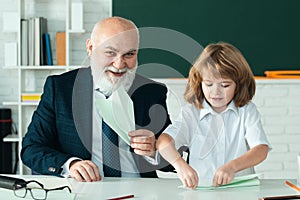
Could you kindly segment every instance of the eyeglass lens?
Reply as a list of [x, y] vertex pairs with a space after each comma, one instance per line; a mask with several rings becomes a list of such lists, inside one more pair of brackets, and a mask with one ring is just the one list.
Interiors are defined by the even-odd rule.
[[25, 198], [28, 190], [29, 190], [32, 198], [36, 200], [43, 200], [47, 199], [47, 194], [49, 191], [60, 190], [66, 190], [71, 193], [71, 189], [67, 186], [58, 187], [58, 188], [49, 189], [45, 189], [43, 185], [40, 183], [36, 181], [28, 181], [30, 182], [26, 182], [26, 184], [16, 184], [14, 187], [14, 192], [15, 196], [22, 198]]

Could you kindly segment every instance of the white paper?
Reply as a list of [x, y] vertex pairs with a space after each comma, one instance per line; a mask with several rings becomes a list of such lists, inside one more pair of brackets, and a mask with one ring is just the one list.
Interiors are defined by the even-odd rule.
[[[248, 175], [236, 177], [228, 184], [215, 187], [211, 185], [198, 185], [196, 188], [196, 190], [212, 190], [230, 188], [238, 188], [243, 187], [256, 186], [260, 185], [260, 182], [258, 178], [259, 175], [257, 174], [251, 174], [249, 175]], [[184, 188], [184, 186], [180, 186], [180, 188]]]
[[134, 114], [133, 103], [131, 99], [128, 95], [124, 88], [121, 86], [107, 99], [97, 99], [96, 102], [96, 106], [104, 120], [129, 146], [130, 144], [130, 138], [128, 135], [129, 132], [135, 130], [135, 125]]

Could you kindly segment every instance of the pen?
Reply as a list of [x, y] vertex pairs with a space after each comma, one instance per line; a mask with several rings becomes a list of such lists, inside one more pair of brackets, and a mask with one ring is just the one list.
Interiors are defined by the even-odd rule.
[[291, 195], [287, 196], [272, 196], [259, 198], [259, 200], [280, 200], [295, 199], [300, 199], [300, 195]]
[[300, 192], [300, 188], [288, 181], [285, 182], [285, 183], [292, 188], [297, 191]]
[[125, 195], [127, 196], [123, 196], [107, 199], [110, 200], [119, 200], [131, 198], [134, 198], [134, 195]]

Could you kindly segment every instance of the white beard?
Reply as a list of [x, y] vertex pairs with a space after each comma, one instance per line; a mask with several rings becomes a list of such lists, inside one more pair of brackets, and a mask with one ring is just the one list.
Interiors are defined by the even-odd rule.
[[[127, 92], [130, 88], [134, 80], [137, 67], [137, 63], [136, 65], [133, 69], [129, 69], [127, 68], [119, 70], [111, 66], [108, 66], [101, 69], [100, 67], [91, 66], [92, 70], [93, 79], [95, 86], [95, 88], [99, 88], [100, 92], [102, 92], [105, 96], [110, 96], [121, 84]], [[120, 71], [126, 71], [125, 74], [120, 77], [116, 77], [107, 75], [106, 73], [107, 69], [111, 69], [110, 70], [115, 72]], [[90, 64], [93, 65], [93, 63]]]

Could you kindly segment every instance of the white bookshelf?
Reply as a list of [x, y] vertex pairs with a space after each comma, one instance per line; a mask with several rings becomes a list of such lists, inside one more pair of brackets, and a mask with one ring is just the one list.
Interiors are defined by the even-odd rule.
[[[112, 0], [98, 0], [92, 1], [86, 0], [82, 0], [83, 8], [83, 29], [77, 30], [72, 30], [71, 23], [71, 6], [72, 0], [53, 0], [49, 1], [41, 0], [17, 0], [17, 10], [19, 21], [18, 27], [20, 27], [20, 23], [21, 19], [40, 16], [47, 18], [48, 33], [50, 34], [53, 62], [54, 66], [21, 66], [21, 30], [19, 28], [16, 34], [17, 52], [17, 66], [1, 66], [5, 70], [12, 70], [11, 73], [16, 73], [17, 83], [17, 87], [13, 88], [14, 97], [10, 100], [1, 102], [3, 106], [11, 108], [14, 113], [15, 118], [13, 119], [17, 124], [18, 134], [11, 134], [2, 139], [5, 142], [10, 142], [17, 143], [19, 151], [18, 154], [19, 156], [22, 146], [22, 139], [25, 134], [33, 112], [36, 108], [39, 102], [22, 102], [21, 97], [22, 93], [33, 92], [37, 92], [42, 93], [44, 82], [47, 76], [53, 74], [60, 74], [86, 65], [86, 58], [85, 41], [89, 36], [93, 26], [99, 19], [111, 16], [111, 12]], [[57, 32], [66, 32], [66, 66], [56, 65], [56, 57], [55, 34]], [[17, 173], [22, 175], [30, 173], [19, 157], [18, 169]], [[27, 82], [34, 82], [34, 87]], [[107, 10], [103, 13], [100, 13], [99, 10]]]
[[11, 135], [8, 135], [4, 138], [3, 139], [4, 142], [21, 142], [21, 141], [18, 135], [14, 135], [10, 134]]

